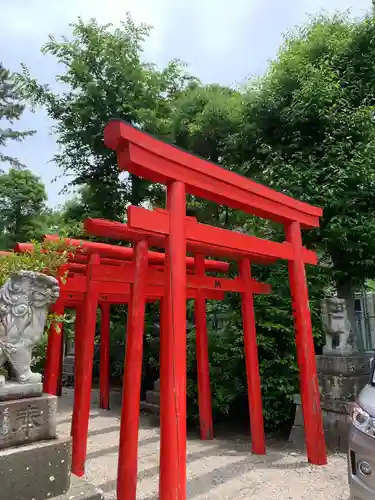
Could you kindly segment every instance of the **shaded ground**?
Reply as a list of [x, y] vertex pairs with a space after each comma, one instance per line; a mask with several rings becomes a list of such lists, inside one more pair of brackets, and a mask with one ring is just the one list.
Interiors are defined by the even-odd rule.
[[[342, 454], [333, 454], [329, 456], [329, 465], [322, 467], [312, 466], [308, 464], [304, 455], [285, 444], [269, 443], [266, 457], [250, 455], [248, 438], [242, 436], [218, 437], [213, 441], [202, 442], [197, 437], [189, 436], [188, 446], [187, 487], [189, 499], [204, 500], [223, 500], [247, 498], [254, 500], [347, 500], [349, 496], [347, 481], [346, 457]], [[108, 498], [115, 498], [119, 425], [119, 410], [106, 411], [97, 409], [94, 402], [90, 420], [86, 478], [104, 491]], [[142, 417], [139, 439], [138, 489], [136, 498], [151, 500], [157, 499], [159, 452], [159, 429], [152, 426], [147, 417]], [[60, 399], [58, 421], [59, 432], [69, 433], [72, 403], [72, 391], [65, 391], [64, 397]]]

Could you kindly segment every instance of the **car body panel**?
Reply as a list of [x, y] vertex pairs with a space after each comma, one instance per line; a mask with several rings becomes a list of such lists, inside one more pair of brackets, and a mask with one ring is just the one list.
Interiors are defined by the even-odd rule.
[[[349, 483], [352, 499], [363, 500], [375, 500], [375, 439], [363, 433], [351, 425], [349, 431], [349, 441], [348, 464]], [[358, 466], [362, 460], [369, 463], [372, 468], [373, 472], [370, 476], [366, 476], [361, 473]], [[374, 389], [374, 398], [375, 396], [375, 386]]]
[[[375, 439], [369, 435], [356, 428], [352, 422], [349, 424], [348, 445], [348, 472], [351, 500], [375, 500]], [[369, 384], [362, 389], [357, 398], [356, 403], [358, 405], [372, 417], [375, 418], [375, 364], [374, 357], [371, 361], [370, 377]], [[371, 474], [366, 475], [361, 472], [360, 467], [361, 461], [371, 467]]]
[[[375, 417], [375, 387], [371, 385], [366, 385], [361, 391], [358, 396], [356, 401], [359, 406], [373, 417]], [[374, 443], [374, 453], [375, 451], [375, 441]]]

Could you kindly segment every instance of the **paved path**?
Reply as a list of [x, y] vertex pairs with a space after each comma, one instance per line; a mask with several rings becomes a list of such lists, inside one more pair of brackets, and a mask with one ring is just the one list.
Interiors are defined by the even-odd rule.
[[[243, 498], [257, 500], [348, 500], [347, 472], [346, 457], [341, 454], [329, 455], [329, 466], [317, 467], [308, 464], [304, 455], [291, 449], [288, 445], [269, 444], [266, 457], [250, 455], [248, 438], [241, 437], [203, 442], [194, 437], [190, 437], [188, 443], [187, 489], [188, 499], [203, 500], [226, 500]], [[93, 403], [90, 421], [86, 478], [104, 491], [108, 498], [115, 498], [119, 428], [119, 410], [107, 411], [99, 410]], [[137, 498], [151, 500], [157, 499], [159, 448], [159, 429], [151, 426], [147, 417], [142, 417], [139, 439], [138, 491]], [[59, 432], [70, 433], [72, 393], [64, 390], [65, 396], [60, 399], [58, 422]]]

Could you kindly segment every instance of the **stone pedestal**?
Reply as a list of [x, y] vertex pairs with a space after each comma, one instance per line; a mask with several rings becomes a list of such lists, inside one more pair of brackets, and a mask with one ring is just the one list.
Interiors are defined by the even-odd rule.
[[[370, 360], [373, 354], [357, 354], [349, 356], [337, 356], [329, 355], [317, 356], [317, 367], [319, 384], [321, 395], [321, 403], [324, 429], [327, 447], [345, 452], [347, 451], [347, 443], [348, 425], [352, 406], [358, 393], [369, 382]], [[304, 446], [304, 437], [303, 416], [300, 395], [296, 395], [294, 399], [296, 406], [296, 413], [294, 423], [289, 440], [300, 446]]]
[[56, 438], [56, 420], [57, 398], [46, 394], [39, 397], [9, 401], [0, 401], [0, 450], [11, 447], [27, 444], [34, 442]]
[[[71, 447], [71, 437], [56, 437], [56, 419], [57, 397], [44, 394], [36, 397], [0, 401], [0, 498], [23, 500], [43, 500], [60, 495], [68, 491], [70, 484]], [[8, 383], [5, 387], [10, 387], [10, 391], [13, 397], [17, 393], [16, 386], [18, 386], [18, 395], [35, 394], [37, 389], [26, 388], [26, 392], [18, 383]], [[6, 392], [0, 395], [8, 400], [9, 396]]]
[[0, 452], [0, 498], [23, 500], [45, 500], [67, 492], [70, 486], [71, 442], [71, 437], [59, 437], [61, 438], [45, 441], [40, 441], [32, 444], [9, 448]]

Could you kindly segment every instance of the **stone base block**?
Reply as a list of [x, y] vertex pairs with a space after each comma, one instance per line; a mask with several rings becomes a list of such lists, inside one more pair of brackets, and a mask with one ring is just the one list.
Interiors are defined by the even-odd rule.
[[289, 438], [289, 442], [293, 443], [297, 448], [301, 449], [305, 449], [305, 435], [303, 426], [298, 426], [294, 424], [290, 433]]
[[0, 402], [0, 450], [6, 448], [38, 441], [51, 439], [56, 437], [56, 421], [57, 397], [45, 394], [39, 397], [15, 400], [13, 401], [4, 401]]
[[[350, 416], [353, 403], [344, 401], [330, 400], [322, 400], [321, 403], [325, 439], [327, 447], [331, 449], [347, 452], [348, 440], [348, 428], [350, 420]], [[300, 396], [295, 395], [296, 411], [294, 424], [289, 437], [289, 441], [300, 447], [304, 447], [305, 441], [304, 425], [302, 408]]]
[[4, 386], [0, 386], [0, 401], [7, 401], [11, 400], [28, 398], [41, 396], [43, 391], [43, 386], [41, 382], [27, 383], [21, 383], [13, 381], [7, 381]]
[[160, 392], [154, 390], [150, 391], [152, 390], [146, 392], [146, 401], [160, 406]]
[[356, 374], [351, 376], [339, 374], [338, 375], [332, 374], [326, 374], [318, 373], [318, 380], [322, 398], [331, 398], [335, 400], [346, 400], [351, 401], [355, 400], [359, 393], [368, 382], [369, 378], [369, 375], [358, 375]]
[[368, 375], [370, 370], [370, 361], [373, 355], [370, 352], [365, 354], [347, 356], [342, 356], [320, 355], [316, 356], [317, 370], [318, 373], [333, 374], [340, 374], [344, 376], [359, 375]]
[[151, 403], [147, 401], [141, 401], [140, 404], [140, 410], [144, 413], [152, 417], [155, 417], [155, 422], [159, 422], [160, 412], [160, 405], [158, 404]]
[[[321, 405], [326, 443], [328, 447], [346, 452], [348, 440], [348, 427], [352, 406], [358, 394], [369, 381], [370, 363], [373, 353], [367, 353], [345, 356], [322, 355], [316, 357], [319, 384], [321, 396]], [[294, 399], [296, 406], [295, 422], [290, 435], [290, 440], [299, 446], [304, 444], [303, 416], [300, 396], [296, 395]]]
[[91, 484], [81, 478], [79, 478], [72, 474], [71, 479], [71, 486], [67, 492], [57, 497], [53, 497], [53, 500], [104, 500], [105, 498], [103, 492], [95, 487]]
[[155, 424], [159, 425], [160, 413], [160, 378], [154, 382], [154, 386], [153, 390], [146, 391], [146, 401], [141, 401], [141, 405], [140, 407], [143, 412], [153, 417]]
[[324, 355], [316, 357], [319, 384], [321, 395], [323, 400], [329, 398], [344, 401], [354, 401], [361, 389], [368, 383], [370, 367], [371, 354], [360, 354], [362, 355], [340, 356], [334, 356]]
[[11, 448], [0, 451], [0, 498], [5, 500], [46, 500], [62, 494], [68, 491], [70, 486], [71, 442], [71, 437], [62, 437], [57, 439]]

